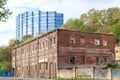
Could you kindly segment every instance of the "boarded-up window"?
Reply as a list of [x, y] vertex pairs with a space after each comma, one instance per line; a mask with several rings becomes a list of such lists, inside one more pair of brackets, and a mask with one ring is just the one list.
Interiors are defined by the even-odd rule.
[[40, 65], [40, 69], [43, 71], [48, 69], [48, 63], [46, 62], [38, 64]]
[[84, 37], [80, 37], [80, 42], [81, 44], [85, 44], [85, 38]]

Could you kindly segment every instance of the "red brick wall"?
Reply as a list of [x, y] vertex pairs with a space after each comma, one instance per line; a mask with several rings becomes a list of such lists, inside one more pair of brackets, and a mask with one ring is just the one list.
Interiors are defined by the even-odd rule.
[[[82, 62], [82, 58], [80, 57], [85, 56], [85, 65], [90, 65], [88, 64], [95, 65], [96, 63], [96, 58], [97, 56], [100, 57], [100, 63], [101, 65], [104, 64], [104, 57], [108, 57], [107, 58], [108, 63], [114, 61], [114, 39], [113, 35], [107, 34], [92, 33], [88, 33], [77, 31], [72, 31], [62, 30], [58, 30], [58, 41], [59, 51], [58, 56], [59, 54], [58, 64], [59, 62], [59, 68], [68, 67], [72, 66], [73, 67], [83, 65]], [[70, 64], [70, 57], [71, 55], [75, 56], [75, 64], [73, 65]], [[80, 42], [80, 37], [83, 37], [84, 35], [85, 41], [85, 45], [82, 45]], [[94, 39], [99, 39], [100, 41], [100, 45], [94, 45]], [[73, 37], [75, 40], [75, 44], [71, 45], [70, 42], [70, 37]], [[103, 46], [103, 40], [107, 40], [107, 47]]]
[[[21, 44], [12, 50], [12, 66], [16, 69], [14, 70], [15, 74], [14, 76], [19, 77], [49, 77], [49, 71], [54, 72], [54, 74], [53, 72], [51, 76], [50, 76], [51, 78], [56, 76], [56, 74], [55, 73], [57, 65], [57, 38], [56, 31], [54, 32], [53, 30], [53, 32], [45, 34], [43, 34], [43, 35], [28, 42]], [[48, 65], [46, 70], [43, 70], [39, 67], [42, 65], [39, 65], [44, 63], [46, 62]], [[53, 64], [53, 66], [51, 66], [51, 71], [50, 69], [50, 65]], [[54, 41], [52, 42], [51, 43], [51, 38]], [[43, 48], [43, 44], [44, 42], [44, 46]], [[52, 71], [53, 69], [54, 71]]]

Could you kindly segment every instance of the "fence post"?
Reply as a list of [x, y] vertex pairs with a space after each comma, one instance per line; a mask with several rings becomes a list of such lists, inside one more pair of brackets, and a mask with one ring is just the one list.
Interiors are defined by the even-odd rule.
[[109, 68], [107, 70], [107, 78], [108, 80], [112, 80], [112, 70], [113, 69]]
[[76, 78], [76, 68], [77, 67], [73, 68], [73, 72], [74, 76], [72, 76]]
[[95, 67], [93, 65], [93, 79], [95, 79]]

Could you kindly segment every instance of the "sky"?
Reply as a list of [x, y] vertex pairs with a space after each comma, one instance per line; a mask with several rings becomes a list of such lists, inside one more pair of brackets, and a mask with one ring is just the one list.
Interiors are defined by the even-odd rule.
[[14, 13], [11, 15], [10, 15], [8, 20], [6, 21], [8, 22], [0, 22], [0, 46], [7, 46], [10, 39], [15, 39], [16, 37], [16, 16], [21, 13], [24, 12], [29, 11], [27, 12], [31, 11], [35, 11], [39, 10], [44, 11], [55, 11], [59, 13], [63, 13], [64, 15], [64, 24], [68, 19], [75, 18], [79, 18], [81, 14], [86, 13], [88, 13], [86, 12], [93, 8], [100, 10], [109, 8], [114, 7], [120, 7], [120, 0], [8, 0], [6, 7], [7, 8]]

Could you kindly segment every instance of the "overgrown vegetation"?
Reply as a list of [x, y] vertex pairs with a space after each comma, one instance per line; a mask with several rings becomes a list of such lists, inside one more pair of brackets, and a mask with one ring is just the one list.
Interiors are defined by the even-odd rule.
[[35, 38], [31, 35], [25, 35], [25, 37], [24, 35], [21, 41], [21, 42], [25, 42], [25, 41]]
[[11, 71], [11, 63], [7, 61], [5, 61], [1, 63], [0, 66], [0, 73], [4, 72], [8, 72]]
[[[10, 71], [11, 67], [10, 58], [11, 57], [10, 52], [10, 48], [9, 47], [11, 46], [4, 47], [6, 46], [0, 46], [0, 72], [5, 72]], [[9, 15], [13, 12], [10, 12], [10, 10], [5, 8], [5, 6], [7, 2], [7, 0], [0, 0], [0, 22], [3, 22], [7, 20]]]
[[120, 69], [120, 66], [116, 64], [114, 64], [108, 63], [106, 67], [102, 68], [105, 69], [111, 68], [116, 69]]
[[9, 45], [7, 46], [0, 46], [0, 74], [2, 72], [6, 72], [11, 71], [11, 51], [14, 47], [23, 42], [25, 42], [25, 41], [30, 39], [34, 37], [31, 35], [25, 35], [22, 40], [21, 43], [19, 40], [13, 39], [9, 40]]

